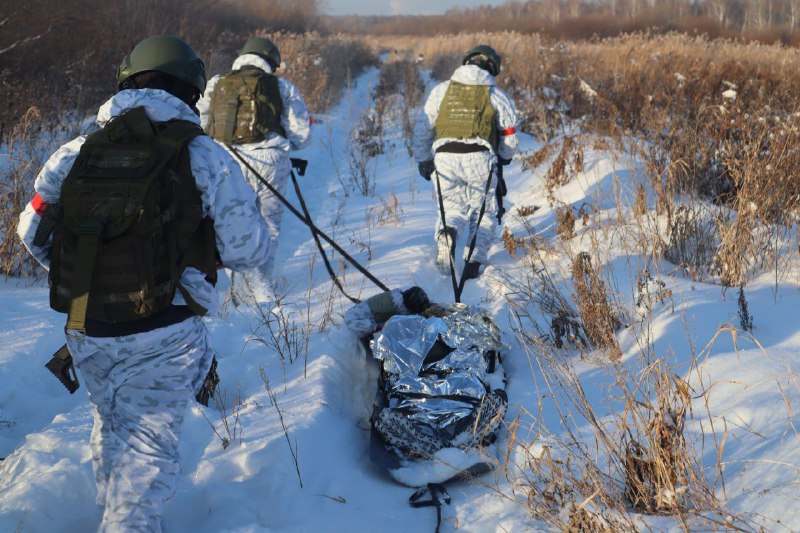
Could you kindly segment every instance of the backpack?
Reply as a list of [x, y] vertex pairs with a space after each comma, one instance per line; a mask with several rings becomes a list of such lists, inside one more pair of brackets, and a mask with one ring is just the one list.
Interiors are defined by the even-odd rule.
[[60, 216], [54, 227], [49, 278], [51, 308], [68, 314], [66, 329], [69, 335], [85, 335], [86, 318], [109, 323], [127, 322], [148, 317], [171, 306], [176, 290], [180, 290], [191, 310], [198, 314], [206, 313], [178, 282], [186, 267], [191, 266], [203, 272], [211, 283], [216, 283], [216, 249], [213, 221], [203, 215], [202, 200], [191, 172], [187, 144], [203, 131], [198, 125], [182, 120], [154, 124], [141, 107], [127, 111], [87, 138], [62, 186], [59, 200]]
[[280, 93], [278, 79], [274, 74], [267, 73], [254, 67], [231, 72], [221, 77], [215, 86], [211, 98], [209, 120], [206, 130], [213, 138], [226, 144], [239, 144], [263, 141], [269, 133], [276, 133], [285, 137], [285, 131], [281, 124], [283, 105]]
[[495, 150], [498, 145], [498, 134], [496, 122], [496, 112], [491, 103], [490, 92], [492, 87], [484, 85], [471, 85], [450, 81], [438, 113], [434, 126], [435, 139], [450, 138], [460, 140], [479, 138], [486, 140]]

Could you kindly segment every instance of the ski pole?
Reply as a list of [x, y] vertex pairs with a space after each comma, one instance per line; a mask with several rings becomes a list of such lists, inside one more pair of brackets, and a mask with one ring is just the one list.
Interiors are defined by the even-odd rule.
[[315, 225], [312, 220], [305, 218], [279, 191], [254, 169], [252, 165], [235, 149], [230, 144], [226, 144], [227, 148], [271, 191], [295, 216], [309, 227], [311, 231], [323, 239], [345, 258], [349, 262], [364, 275], [377, 286], [384, 291], [389, 291], [390, 289], [372, 274]]

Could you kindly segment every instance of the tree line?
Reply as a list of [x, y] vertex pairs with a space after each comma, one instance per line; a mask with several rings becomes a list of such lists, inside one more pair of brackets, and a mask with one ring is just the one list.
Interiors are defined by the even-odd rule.
[[327, 19], [327, 26], [338, 31], [354, 33], [426, 35], [481, 31], [517, 31], [525, 33], [545, 33], [555, 37], [575, 39], [610, 36], [637, 31], [679, 31], [704, 33], [714, 37], [742, 37], [749, 40], [794, 42], [794, 33], [800, 25], [800, 0], [530, 0], [523, 2], [509, 2], [500, 6], [483, 6], [475, 8], [454, 8], [439, 16], [341, 17]]

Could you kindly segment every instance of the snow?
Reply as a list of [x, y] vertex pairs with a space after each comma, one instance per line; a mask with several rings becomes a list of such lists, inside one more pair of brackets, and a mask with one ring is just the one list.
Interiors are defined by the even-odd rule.
[[[164, 521], [168, 532], [410, 531], [434, 529], [435, 511], [409, 507], [410, 489], [394, 481], [368, 459], [369, 417], [378, 374], [357, 341], [342, 327], [341, 316], [351, 303], [341, 297], [328, 279], [307, 229], [289, 213], [285, 214], [276, 264], [280, 305], [271, 315], [285, 317], [297, 325], [299, 347], [276, 352], [254, 309], [229, 305], [207, 321], [218, 356], [224, 410], [191, 406], [180, 447], [184, 465], [175, 497], [167, 504]], [[796, 270], [777, 283], [766, 273], [744, 289], [755, 326], [753, 334], [738, 330], [736, 292], [691, 279], [665, 260], [655, 264], [626, 238], [629, 227], [617, 206], [633, 203], [639, 184], [645, 184], [640, 160], [587, 147], [582, 171], [553, 194], [557, 201], [551, 206], [543, 183], [548, 164], [528, 172], [517, 159], [505, 171], [509, 192], [505, 225], [516, 237], [526, 236], [528, 229], [553, 246], [540, 252], [558, 286], [563, 286], [569, 266], [556, 233], [556, 210], [563, 205], [588, 212], [610, 232], [577, 222], [570, 253], [592, 249], [593, 241], [601, 241], [605, 273], [632, 326], [617, 333], [623, 356], [620, 363], [636, 372], [639, 351], [635, 280], [645, 266], [671, 295], [662, 302], [652, 299], [649, 329], [653, 352], [669, 361], [673, 372], [687, 380], [696, 399], [685, 431], [719, 500], [769, 530], [799, 530], [800, 427], [800, 328], [794, 319], [800, 300]], [[0, 458], [0, 531], [92, 531], [99, 522], [88, 442], [92, 421], [84, 387], [71, 397], [42, 367], [62, 342], [63, 316], [49, 310], [46, 286], [12, 279], [0, 281]], [[349, 185], [347, 154], [349, 132], [368, 105], [377, 70], [362, 77], [337, 106], [313, 125], [313, 145], [296, 155], [310, 159], [309, 170], [299, 181], [314, 221], [391, 288], [420, 284], [435, 301], [452, 301], [450, 282], [435, 268], [433, 230], [437, 210], [428, 183], [419, 178], [391, 115], [385, 116], [386, 152], [374, 160], [375, 194], [365, 197]], [[515, 468], [522, 468], [567, 431], [540, 366], [512, 334], [520, 308], [545, 325], [543, 314], [508, 286], [523, 280], [528, 267], [523, 254], [511, 257], [499, 241], [489, 254], [492, 265], [478, 281], [467, 284], [462, 301], [481, 305], [493, 315], [511, 349], [503, 364], [508, 375], [509, 421], [521, 421], [513, 444], [506, 435], [497, 446]], [[525, 489], [512, 484], [501, 469], [447, 486], [453, 501], [443, 508], [443, 531], [523, 531], [549, 528], [529, 515]], [[564, 358], [571, 363], [597, 416], [610, 416], [620, 407], [614, 395], [614, 376], [601, 354], [564, 349]], [[356, 271], [334, 259], [350, 292], [363, 298], [378, 291]], [[677, 519], [637, 516], [637, 524], [658, 529], [682, 529]], [[591, 429], [576, 411], [571, 414], [571, 429], [591, 444]], [[721, 462], [725, 484], [715, 483], [718, 445], [722, 441]], [[522, 151], [530, 152], [542, 146], [531, 137], [521, 136]], [[516, 216], [516, 206], [541, 206], [529, 217]], [[453, 464], [463, 459], [446, 450], [441, 462]], [[262, 371], [278, 404], [272, 402]]]

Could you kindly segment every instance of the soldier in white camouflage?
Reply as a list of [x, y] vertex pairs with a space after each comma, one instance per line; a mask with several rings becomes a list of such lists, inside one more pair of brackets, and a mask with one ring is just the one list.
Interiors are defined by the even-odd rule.
[[[298, 89], [288, 80], [276, 74], [281, 65], [280, 51], [270, 39], [254, 37], [247, 41], [232, 65], [230, 73], [212, 77], [209, 81], [204, 95], [198, 103], [203, 127], [213, 137], [226, 146], [231, 146], [265, 179], [283, 195], [291, 170], [289, 152], [307, 147], [311, 137], [310, 120], [305, 102]], [[284, 205], [278, 200], [250, 169], [242, 165], [243, 172], [258, 196], [259, 209], [270, 231], [271, 241], [271, 252], [266, 262], [259, 268], [263, 282], [269, 283], [272, 276]], [[248, 89], [243, 80], [250, 81], [252, 90]]]
[[[446, 228], [440, 213], [436, 223], [435, 237], [437, 244], [436, 264], [443, 273], [448, 273], [458, 237], [466, 232], [465, 262], [468, 254], [469, 243], [475, 236], [475, 249], [471, 258], [464, 266], [463, 277], [467, 279], [478, 277], [488, 258], [488, 251], [493, 242], [498, 221], [497, 178], [497, 166], [508, 163], [517, 150], [516, 124], [517, 120], [515, 106], [510, 97], [496, 86], [495, 78], [501, 68], [501, 59], [495, 50], [486, 45], [479, 45], [468, 51], [450, 79], [433, 88], [415, 124], [414, 133], [414, 149], [420, 175], [427, 180], [438, 177], [446, 222]], [[478, 216], [485, 201], [485, 211], [478, 228]], [[437, 179], [433, 188], [437, 191]]]
[[[102, 279], [107, 269], [91, 278], [87, 309], [80, 313], [73, 309], [79, 297], [72, 298], [68, 316], [80, 315], [68, 331], [67, 344], [96, 411], [91, 441], [98, 505], [105, 507], [99, 531], [162, 531], [162, 505], [174, 494], [180, 466], [178, 444], [188, 403], [204, 381], [214, 355], [200, 313], [215, 314], [219, 301], [213, 285], [217, 262], [237, 271], [261, 266], [270, 255], [270, 232], [257, 210], [256, 196], [231, 156], [200, 129], [196, 103], [206, 86], [203, 62], [189, 45], [177, 37], [163, 36], [144, 39], [123, 61], [118, 72], [119, 92], [101, 106], [97, 116], [98, 132], [71, 140], [52, 155], [34, 182], [35, 195], [20, 217], [18, 233], [30, 252], [50, 272], [51, 305], [61, 297], [59, 291], [66, 286], [65, 274], [80, 278], [81, 273], [63, 261], [71, 252], [65, 247], [68, 218], [58, 221], [52, 234], [41, 240], [36, 231], [53, 207], [66, 202], [68, 187], [80, 187], [71, 176], [81, 174], [80, 165], [97, 171], [98, 163], [86, 158], [96, 140], [130, 118], [135, 126], [149, 125], [156, 141], [176, 163], [174, 169], [159, 171], [160, 187], [176, 187], [168, 182], [184, 184], [189, 191], [174, 190], [177, 196], [188, 195], [198, 201], [189, 208], [214, 227], [211, 233], [191, 233], [208, 239], [201, 248], [212, 254], [204, 269], [188, 266], [177, 270], [165, 285], [171, 289], [165, 306], [156, 309], [143, 305], [125, 309], [142, 315], [134, 320], [104, 320], [103, 307], [114, 319], [113, 304], [121, 301], [118, 294], [94, 294], [115, 280]], [[185, 211], [169, 209], [150, 220], [154, 235], [163, 229], [181, 237]], [[133, 150], [99, 159], [120, 178], [120, 161], [141, 166], [141, 161], [127, 155], [150, 151], [135, 146]], [[172, 143], [165, 132], [174, 125], [190, 133], [183, 142]], [[89, 263], [100, 262], [113, 246], [112, 239], [103, 232], [103, 245]], [[101, 156], [116, 145], [103, 141]], [[148, 281], [143, 281], [141, 293], [149, 293]], [[176, 258], [178, 266], [196, 264]], [[79, 253], [73, 256], [76, 262], [83, 261]], [[159, 260], [167, 262], [171, 251]], [[129, 276], [130, 268], [119, 274]]]

